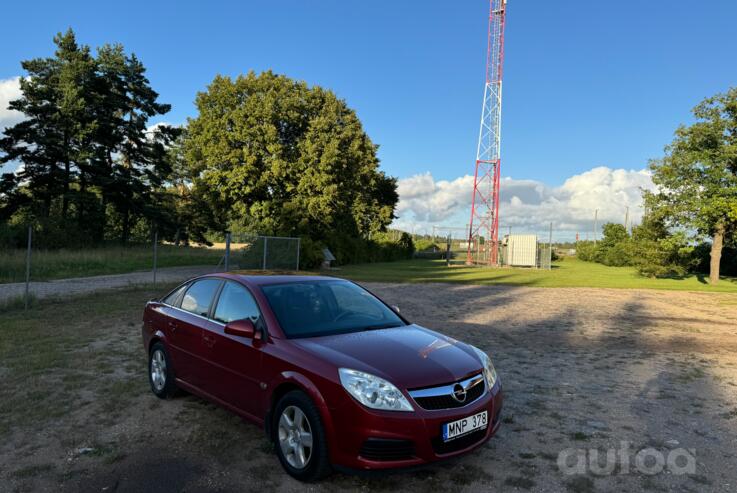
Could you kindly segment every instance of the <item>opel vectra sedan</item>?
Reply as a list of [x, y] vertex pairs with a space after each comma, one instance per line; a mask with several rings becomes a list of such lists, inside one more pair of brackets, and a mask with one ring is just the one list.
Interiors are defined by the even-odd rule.
[[502, 405], [502, 387], [489, 356], [477, 348], [409, 322], [399, 312], [363, 288], [346, 280], [324, 277], [217, 275], [193, 278], [160, 299], [149, 302], [144, 311], [143, 338], [149, 357], [150, 386], [157, 397], [168, 398], [180, 388], [206, 399], [264, 427], [286, 472], [300, 480], [309, 481], [324, 477], [333, 467], [345, 470], [383, 469], [418, 465], [466, 453], [486, 442], [498, 430]]

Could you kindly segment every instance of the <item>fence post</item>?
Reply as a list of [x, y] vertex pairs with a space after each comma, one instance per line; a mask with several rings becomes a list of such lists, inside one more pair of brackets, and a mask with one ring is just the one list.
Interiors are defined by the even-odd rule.
[[28, 229], [27, 248], [26, 265], [25, 295], [24, 307], [26, 311], [29, 306], [29, 290], [30, 276], [31, 262], [32, 240], [32, 226], [29, 224]]
[[451, 247], [452, 240], [451, 238], [451, 234], [449, 233], [447, 238], [446, 249], [446, 267], [450, 267]]
[[262, 270], [266, 270], [267, 256], [268, 241], [268, 237], [264, 236], [264, 246], [263, 261]]
[[301, 239], [299, 236], [297, 239], [297, 250], [296, 267], [296, 271], [299, 271], [300, 253], [300, 245]]
[[548, 269], [552, 271], [552, 238], [553, 224], [551, 221], [550, 225], [549, 236], [549, 258]]
[[225, 273], [229, 271], [230, 252], [231, 238], [231, 233], [226, 231], [226, 235], [225, 240], [226, 240], [225, 253], [224, 267]]
[[157, 257], [158, 253], [157, 249], [158, 241], [158, 233], [157, 228], [154, 232], [153, 258], [153, 284], [154, 288], [156, 287], [157, 277]]

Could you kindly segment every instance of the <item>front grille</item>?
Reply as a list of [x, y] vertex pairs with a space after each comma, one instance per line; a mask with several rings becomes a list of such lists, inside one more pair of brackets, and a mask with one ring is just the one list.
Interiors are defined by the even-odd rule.
[[484, 428], [447, 442], [443, 442], [442, 435], [432, 439], [432, 445], [435, 453], [439, 455], [452, 453], [469, 447], [480, 441], [485, 437], [488, 428]]
[[[432, 388], [410, 390], [410, 394], [420, 407], [426, 410], [435, 410], [459, 408], [467, 405], [473, 402], [482, 396], [485, 391], [485, 383], [482, 375], [477, 375], [468, 379], [451, 384]], [[453, 387], [459, 383], [463, 386], [472, 385], [467, 388], [466, 397], [464, 401], [460, 402], [453, 397]]]
[[414, 443], [408, 440], [369, 438], [363, 444], [359, 452], [360, 456], [366, 459], [374, 461], [396, 461], [414, 458]]
[[414, 399], [423, 409], [430, 410], [436, 410], [462, 407], [474, 401], [483, 395], [484, 391], [484, 384], [480, 384], [473, 387], [468, 391], [466, 399], [464, 402], [459, 402], [450, 395], [435, 396], [427, 397], [418, 397]]

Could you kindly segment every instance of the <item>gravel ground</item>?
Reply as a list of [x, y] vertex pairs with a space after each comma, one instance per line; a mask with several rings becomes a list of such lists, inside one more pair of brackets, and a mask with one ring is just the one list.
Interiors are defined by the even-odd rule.
[[[66, 297], [77, 296], [97, 292], [101, 290], [127, 287], [137, 285], [149, 284], [153, 282], [153, 271], [140, 271], [130, 273], [65, 279], [42, 282], [30, 282], [29, 287], [30, 292], [36, 299]], [[186, 267], [178, 267], [162, 268], [157, 271], [157, 282], [168, 283], [183, 281], [191, 277], [213, 272], [213, 266], [190, 266]], [[0, 285], [0, 305], [9, 301], [23, 297], [25, 292], [25, 283], [8, 283]]]
[[[475, 344], [491, 353], [506, 390], [503, 424], [495, 439], [468, 456], [409, 472], [360, 476], [337, 474], [318, 484], [309, 485], [310, 491], [575, 491], [737, 491], [737, 295], [676, 292], [593, 289], [549, 289], [505, 286], [365, 284], [413, 321]], [[113, 368], [101, 376], [90, 372], [69, 395], [68, 410], [40, 428], [17, 428], [0, 442], [0, 491], [301, 491], [307, 488], [283, 473], [260, 429], [192, 395], [162, 402], [148, 392], [137, 315], [109, 322], [120, 330], [105, 330], [90, 346], [78, 351]], [[587, 460], [598, 455], [601, 466], [573, 468], [579, 454]], [[604, 456], [612, 453], [614, 470], [606, 470]], [[638, 468], [637, 453], [647, 460]], [[658, 468], [659, 457], [667, 464]]]

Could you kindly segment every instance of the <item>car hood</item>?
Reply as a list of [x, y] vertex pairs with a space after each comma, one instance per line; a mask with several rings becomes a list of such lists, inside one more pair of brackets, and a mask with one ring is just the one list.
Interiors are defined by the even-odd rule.
[[482, 367], [478, 357], [470, 346], [452, 338], [416, 325], [409, 325], [400, 327], [294, 340], [295, 344], [319, 358], [328, 361], [339, 368], [343, 367], [368, 372], [386, 379], [400, 387], [411, 389], [450, 383], [481, 371]]

